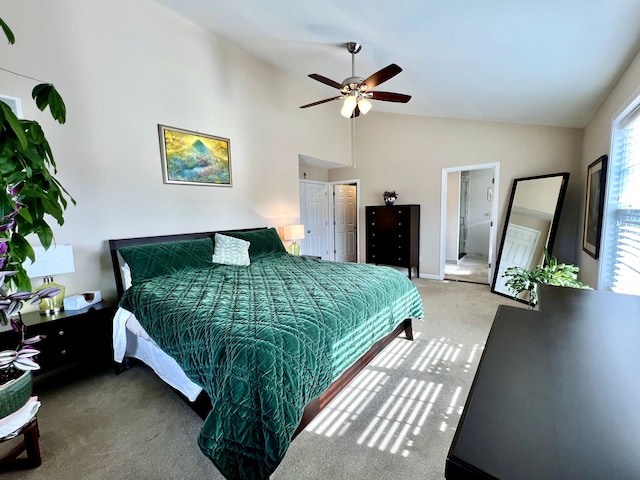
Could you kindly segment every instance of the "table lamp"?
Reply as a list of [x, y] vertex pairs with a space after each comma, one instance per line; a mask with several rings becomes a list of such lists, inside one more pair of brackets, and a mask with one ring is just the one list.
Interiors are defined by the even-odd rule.
[[296, 243], [296, 240], [304, 239], [304, 225], [296, 224], [298, 225], [290, 225], [284, 227], [284, 239], [287, 241], [292, 241], [292, 242], [288, 249], [289, 253], [293, 255], [300, 255], [300, 245]]
[[54, 287], [61, 289], [59, 293], [53, 297], [42, 299], [39, 305], [40, 315], [47, 315], [53, 314], [63, 310], [63, 306], [65, 294], [65, 286], [54, 282], [53, 276], [75, 272], [74, 266], [72, 245], [55, 245], [46, 250], [42, 247], [34, 247], [35, 257], [35, 263], [27, 261], [24, 265], [27, 274], [30, 278], [43, 277], [43, 284], [34, 290], [36, 292], [42, 289]]

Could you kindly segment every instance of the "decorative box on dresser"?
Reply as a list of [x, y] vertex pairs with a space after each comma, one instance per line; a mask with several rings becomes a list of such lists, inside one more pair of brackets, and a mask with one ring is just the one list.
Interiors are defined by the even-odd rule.
[[420, 219], [420, 204], [404, 205], [366, 206], [366, 262], [407, 268], [409, 278], [411, 278], [412, 268], [415, 267], [416, 276], [419, 276], [419, 241]]

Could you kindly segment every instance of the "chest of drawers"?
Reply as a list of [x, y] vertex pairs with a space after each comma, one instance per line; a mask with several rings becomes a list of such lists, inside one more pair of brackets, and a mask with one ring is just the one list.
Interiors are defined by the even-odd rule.
[[391, 206], [366, 206], [366, 262], [407, 268], [410, 279], [413, 267], [417, 276], [419, 276], [419, 241], [420, 219], [420, 205], [395, 205]]

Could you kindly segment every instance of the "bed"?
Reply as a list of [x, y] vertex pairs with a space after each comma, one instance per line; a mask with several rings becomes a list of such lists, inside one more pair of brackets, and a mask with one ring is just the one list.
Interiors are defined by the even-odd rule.
[[324, 261], [308, 257], [288, 255], [274, 228], [109, 240], [120, 307], [114, 318], [114, 359], [119, 363], [126, 357], [138, 358], [153, 368], [160, 377], [192, 401], [204, 392], [212, 405], [198, 437], [199, 446], [226, 478], [267, 478], [277, 468], [293, 438], [373, 357], [403, 331], [412, 340], [411, 319], [424, 317], [421, 298], [412, 282], [403, 274], [389, 267]]

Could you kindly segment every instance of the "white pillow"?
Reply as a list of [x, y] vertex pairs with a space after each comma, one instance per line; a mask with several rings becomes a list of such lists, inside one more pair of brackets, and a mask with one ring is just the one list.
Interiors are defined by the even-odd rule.
[[132, 282], [131, 271], [129, 266], [126, 262], [125, 264], [121, 266], [121, 274], [123, 282], [123, 286], [124, 290], [127, 290], [130, 286], [131, 288]]
[[216, 263], [229, 265], [246, 266], [250, 265], [249, 251], [250, 242], [245, 240], [215, 233], [215, 246], [212, 261]]

